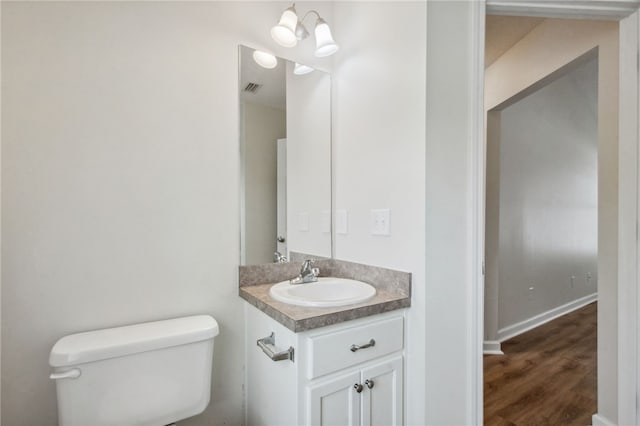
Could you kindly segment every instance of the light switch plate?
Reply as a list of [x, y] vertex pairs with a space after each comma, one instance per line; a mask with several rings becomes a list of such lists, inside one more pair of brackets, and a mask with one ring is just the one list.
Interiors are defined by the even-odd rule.
[[390, 209], [371, 209], [371, 225], [370, 227], [371, 235], [377, 235], [386, 236], [390, 235]]
[[309, 230], [309, 213], [307, 212], [299, 212], [298, 217], [298, 230], [302, 232], [308, 232]]

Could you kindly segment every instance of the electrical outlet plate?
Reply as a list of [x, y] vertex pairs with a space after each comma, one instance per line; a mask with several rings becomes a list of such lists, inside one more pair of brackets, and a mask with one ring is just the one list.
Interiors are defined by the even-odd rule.
[[371, 209], [371, 224], [370, 229], [372, 235], [389, 236], [390, 234], [390, 209]]

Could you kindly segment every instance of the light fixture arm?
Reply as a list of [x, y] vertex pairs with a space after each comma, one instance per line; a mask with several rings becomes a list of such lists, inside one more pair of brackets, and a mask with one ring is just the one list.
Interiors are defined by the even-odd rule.
[[[319, 13], [315, 10], [308, 10], [310, 11], [306, 12], [302, 19], [299, 20], [300, 24], [301, 23], [306, 19], [308, 15], [312, 13], [315, 14], [318, 19], [322, 19]], [[295, 10], [296, 4], [294, 1], [290, 7], [291, 9]]]
[[[311, 10], [306, 12], [302, 19], [299, 19], [296, 30], [296, 35], [299, 40], [305, 39], [309, 36], [309, 32], [303, 23], [306, 18], [311, 14], [313, 14], [317, 17], [316, 24], [319, 22], [324, 22], [320, 15], [316, 10]], [[295, 7], [295, 3], [294, 3], [292, 7]]]
[[302, 19], [300, 20], [301, 24], [306, 19], [308, 15], [312, 13], [316, 15], [317, 19], [322, 19], [319, 13], [315, 10], [311, 10], [307, 12], [306, 12]]

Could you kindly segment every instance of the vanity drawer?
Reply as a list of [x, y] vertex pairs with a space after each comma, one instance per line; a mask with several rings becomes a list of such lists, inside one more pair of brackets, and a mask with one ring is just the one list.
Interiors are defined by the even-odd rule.
[[[310, 337], [308, 342], [309, 360], [308, 378], [311, 379], [382, 356], [401, 350], [403, 346], [403, 317], [399, 316], [369, 323], [339, 331]], [[373, 338], [375, 344], [368, 347], [352, 350], [352, 345], [364, 346], [370, 343]]]

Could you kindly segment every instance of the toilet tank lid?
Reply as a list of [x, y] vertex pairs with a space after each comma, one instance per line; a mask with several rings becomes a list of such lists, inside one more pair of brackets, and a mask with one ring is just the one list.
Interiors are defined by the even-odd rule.
[[215, 319], [207, 315], [192, 316], [92, 331], [69, 335], [62, 338], [56, 342], [51, 351], [49, 359], [50, 367], [61, 367], [74, 365], [180, 345], [212, 339], [219, 334], [219, 326]]

